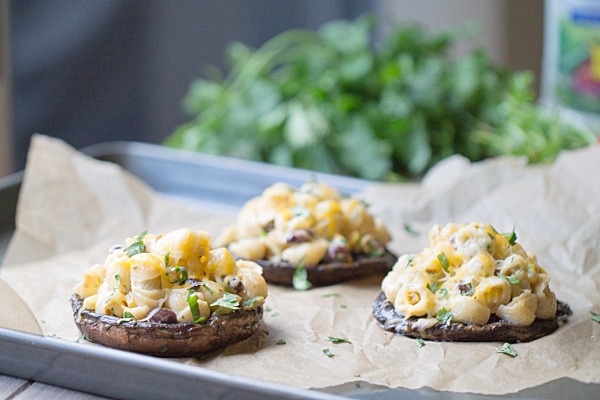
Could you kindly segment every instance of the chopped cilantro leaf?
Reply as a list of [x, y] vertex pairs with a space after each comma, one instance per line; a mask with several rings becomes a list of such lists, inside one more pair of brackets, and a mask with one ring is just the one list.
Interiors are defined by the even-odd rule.
[[328, 336], [328, 341], [335, 344], [348, 343], [352, 343], [348, 340], [343, 338], [339, 338], [331, 336]]
[[334, 357], [336, 355], [332, 353], [329, 348], [327, 348], [322, 350], [323, 354], [330, 358]]
[[591, 312], [592, 316], [592, 320], [598, 323], [600, 323], [600, 314], [594, 313], [595, 312]]
[[447, 257], [445, 253], [444, 252], [440, 252], [442, 253], [438, 254], [437, 258], [445, 272], [449, 272], [449, 267], [450, 265]]
[[437, 313], [436, 319], [440, 322], [448, 326], [451, 322], [452, 318], [452, 313], [447, 310], [445, 309], [447, 308], [441, 308]]
[[512, 284], [519, 285], [521, 282], [514, 274], [509, 276], [504, 275], [500, 273], [498, 273], [498, 276], [506, 280], [510, 283]]
[[516, 358], [517, 354], [513, 347], [509, 344], [510, 343], [505, 342], [502, 347], [496, 350], [498, 353], [502, 353], [514, 358], [515, 356]]
[[448, 294], [448, 290], [445, 288], [443, 288], [439, 290], [439, 293], [442, 299], [443, 299], [447, 298]]
[[253, 297], [244, 301], [243, 304], [243, 308], [246, 309], [253, 308], [254, 306], [262, 304], [264, 301], [264, 297], [262, 296], [257, 296]]
[[286, 343], [286, 341], [281, 339], [279, 340], [274, 344], [279, 345], [285, 345]]
[[145, 252], [145, 246], [143, 241], [143, 237], [146, 235], [147, 231], [143, 231], [136, 239], [136, 240], [124, 249], [122, 250], [130, 257]]
[[425, 345], [425, 343], [423, 339], [421, 338], [417, 338], [416, 341], [417, 347], [420, 348], [424, 347]]
[[188, 296], [187, 301], [191, 311], [193, 320], [194, 320], [194, 323], [199, 323], [203, 322], [206, 318], [202, 316], [199, 309], [198, 302], [197, 293], [193, 290], [189, 290], [188, 292]]
[[178, 266], [174, 267], [171, 267], [167, 268], [167, 270], [166, 274], [169, 278], [169, 282], [175, 284], [182, 284], [186, 282], [188, 278], [188, 273], [186, 268], [182, 266]]
[[432, 283], [429, 283], [425, 286], [433, 293], [434, 293], [439, 289], [441, 285], [435, 282], [430, 282]]
[[240, 310], [240, 304], [239, 302], [241, 298], [237, 295], [231, 293], [225, 292], [222, 297], [218, 299], [209, 306], [214, 307], [220, 307], [214, 313], [218, 315], [223, 313], [227, 310]]
[[508, 233], [503, 233], [503, 237], [504, 236], [508, 239], [509, 245], [513, 246], [515, 243], [516, 245], [517, 237], [514, 226], [512, 232]]
[[123, 317], [126, 318], [135, 319], [135, 316], [130, 312], [126, 311], [123, 313]]
[[308, 280], [308, 273], [306, 269], [300, 263], [295, 269], [293, 277], [293, 289], [302, 291], [310, 289], [312, 285]]
[[406, 223], [404, 223], [403, 226], [405, 231], [410, 234], [414, 236], [418, 236], [420, 233], [416, 230], [410, 225]]

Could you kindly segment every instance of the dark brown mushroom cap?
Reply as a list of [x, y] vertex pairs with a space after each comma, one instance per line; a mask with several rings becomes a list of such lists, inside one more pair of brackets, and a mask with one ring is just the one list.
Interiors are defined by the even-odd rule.
[[251, 337], [258, 329], [263, 313], [262, 306], [255, 309], [241, 311], [223, 315], [213, 315], [201, 324], [197, 324], [189, 322], [169, 324], [156, 322], [134, 321], [126, 321], [114, 316], [104, 315], [88, 310], [82, 309], [83, 299], [73, 293], [71, 300], [75, 323], [86, 339], [108, 347], [162, 357], [198, 357]]
[[407, 318], [397, 313], [392, 303], [386, 297], [382, 291], [373, 303], [373, 315], [380, 323], [383, 329], [402, 335], [414, 338], [436, 341], [486, 342], [498, 341], [514, 343], [531, 341], [554, 332], [561, 324], [565, 323], [572, 312], [566, 303], [558, 301], [556, 319], [536, 319], [531, 325], [525, 326], [514, 325], [492, 316], [487, 324], [483, 325], [468, 324], [453, 322], [448, 325], [438, 322], [434, 325], [425, 329], [420, 328], [417, 317]]
[[[355, 261], [351, 262], [337, 262], [323, 263], [313, 267], [306, 266], [308, 281], [315, 286], [326, 286], [354, 279], [375, 275], [382, 275], [390, 271], [397, 259], [394, 254], [386, 250], [384, 254], [378, 257], [362, 255], [353, 255]], [[286, 286], [292, 286], [293, 281], [293, 277], [296, 267], [287, 262], [275, 262], [268, 260], [253, 260], [263, 267], [263, 276], [268, 283]]]

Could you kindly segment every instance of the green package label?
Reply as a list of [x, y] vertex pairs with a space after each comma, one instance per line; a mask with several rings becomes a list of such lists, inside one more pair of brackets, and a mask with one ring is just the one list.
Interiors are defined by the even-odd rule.
[[556, 85], [556, 95], [560, 102], [566, 106], [577, 110], [594, 113], [600, 113], [600, 7], [581, 6], [572, 8], [561, 15], [559, 22], [559, 37], [558, 70]]

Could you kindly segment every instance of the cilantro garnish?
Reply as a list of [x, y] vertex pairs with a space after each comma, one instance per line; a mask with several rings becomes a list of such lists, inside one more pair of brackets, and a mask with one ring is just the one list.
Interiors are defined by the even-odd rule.
[[425, 343], [423, 339], [421, 338], [417, 338], [416, 340], [416, 344], [418, 348], [421, 348], [425, 346]]
[[500, 273], [498, 273], [498, 276], [506, 280], [510, 283], [513, 284], [518, 285], [522, 282], [513, 274], [509, 276], [504, 275]]
[[286, 341], [281, 339], [279, 340], [274, 344], [279, 345], [285, 345], [286, 343]]
[[253, 297], [244, 301], [243, 304], [243, 308], [246, 309], [253, 308], [258, 303], [262, 304], [263, 301], [264, 303], [264, 297], [262, 296], [256, 296], [254, 297]]
[[293, 288], [296, 290], [300, 290], [302, 291], [310, 289], [312, 285], [308, 280], [308, 274], [307, 269], [303, 267], [301, 263], [295, 268], [293, 279]]
[[600, 314], [594, 313], [595, 312], [591, 312], [592, 316], [592, 320], [598, 323], [600, 323]]
[[445, 272], [449, 273], [449, 267], [450, 265], [447, 257], [445, 253], [444, 252], [440, 252], [442, 253], [438, 254], [437, 258]]
[[135, 316], [130, 312], [126, 311], [123, 313], [123, 317], [126, 318], [135, 319]]
[[240, 310], [240, 304], [239, 302], [241, 298], [237, 295], [231, 293], [225, 292], [222, 297], [218, 299], [209, 306], [214, 307], [219, 307], [215, 312], [216, 316], [224, 313], [228, 310]]
[[322, 350], [323, 354], [330, 358], [334, 357], [336, 355], [332, 353], [329, 348], [327, 348]]
[[512, 232], [508, 233], [503, 233], [503, 237], [504, 235], [508, 240], [509, 243], [512, 247], [515, 243], [516, 245], [517, 237], [514, 226]]
[[182, 284], [186, 282], [188, 278], [188, 273], [186, 268], [182, 266], [177, 266], [175, 267], [169, 267], [167, 270], [166, 274], [169, 278], [169, 282], [173, 284]]
[[434, 293], [439, 289], [441, 285], [435, 282], [430, 282], [432, 283], [429, 283], [425, 286], [433, 293]]
[[332, 336], [328, 336], [328, 341], [335, 344], [348, 343], [352, 343], [347, 339], [334, 337]]
[[135, 316], [131, 313], [127, 311], [126, 311], [123, 313], [123, 317], [118, 319], [117, 322], [118, 325], [122, 324], [120, 323], [129, 322], [135, 320]]
[[140, 233], [134, 242], [132, 243], [124, 249], [122, 250], [130, 257], [145, 252], [145, 246], [143, 241], [143, 237], [147, 234], [147, 231], [143, 231], [145, 232]]
[[199, 309], [198, 302], [197, 293], [193, 290], [189, 290], [188, 292], [188, 296], [187, 301], [190, 308], [190, 309], [194, 323], [199, 323], [203, 322], [206, 318], [202, 316]]
[[448, 294], [448, 290], [445, 288], [443, 288], [439, 290], [439, 293], [442, 299], [443, 299], [447, 298]]
[[449, 325], [451, 324], [452, 317], [452, 313], [447, 310], [446, 308], [441, 308], [437, 313], [436, 319], [440, 322], [448, 326]]
[[404, 230], [408, 233], [414, 236], [416, 236], [420, 235], [421, 234], [410, 225], [406, 223], [404, 223], [403, 226]]
[[505, 354], [513, 358], [517, 356], [517, 354], [513, 347], [509, 344], [510, 343], [505, 342], [502, 347], [496, 350], [496, 352]]

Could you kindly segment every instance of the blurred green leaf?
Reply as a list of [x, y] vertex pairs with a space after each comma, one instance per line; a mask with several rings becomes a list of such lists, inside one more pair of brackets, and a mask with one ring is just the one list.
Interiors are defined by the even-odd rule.
[[[372, 35], [377, 28], [373, 18], [365, 16], [351, 21], [340, 20], [327, 23], [316, 32], [299, 29], [283, 31], [255, 50], [237, 41], [227, 46], [227, 59], [231, 69], [224, 79], [214, 71], [209, 78], [200, 78], [192, 82], [183, 101], [183, 108], [194, 118], [176, 129], [165, 141], [166, 145], [192, 150], [267, 161], [282, 165], [353, 175], [369, 179], [401, 181], [406, 178], [418, 178], [437, 162], [454, 153], [462, 154], [472, 160], [501, 155], [524, 155], [531, 162], [550, 162], [564, 149], [572, 149], [595, 143], [595, 135], [585, 129], [567, 124], [556, 116], [540, 110], [534, 103], [533, 76], [530, 72], [514, 72], [493, 64], [484, 50], [475, 48], [456, 58], [449, 55], [456, 42], [473, 39], [477, 31], [472, 24], [455, 30], [432, 35], [416, 24], [392, 25], [385, 38], [374, 45]], [[558, 94], [570, 96], [565, 88]]]

